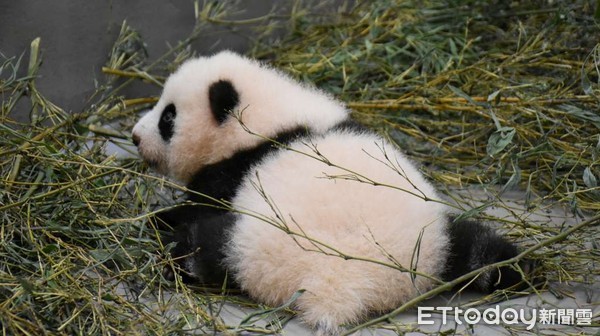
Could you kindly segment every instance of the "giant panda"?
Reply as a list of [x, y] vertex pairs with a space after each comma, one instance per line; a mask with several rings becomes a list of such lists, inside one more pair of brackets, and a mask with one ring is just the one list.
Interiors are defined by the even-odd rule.
[[[390, 310], [439, 284], [486, 265], [517, 256], [517, 248], [482, 224], [454, 219], [442, 197], [403, 153], [382, 137], [352, 121], [347, 108], [327, 93], [297, 82], [281, 72], [241, 55], [226, 51], [189, 60], [167, 79], [159, 102], [133, 127], [132, 138], [142, 158], [159, 172], [187, 185], [190, 201], [158, 215], [173, 231], [164, 238], [176, 244], [171, 254], [179, 260], [183, 276], [189, 280], [216, 284], [228, 279], [257, 301], [269, 305], [280, 305], [301, 292], [293, 304], [303, 320], [321, 335], [335, 335], [342, 325], [355, 323], [370, 313]], [[521, 281], [522, 270], [513, 265], [483, 273], [469, 285], [486, 292], [509, 287]]]

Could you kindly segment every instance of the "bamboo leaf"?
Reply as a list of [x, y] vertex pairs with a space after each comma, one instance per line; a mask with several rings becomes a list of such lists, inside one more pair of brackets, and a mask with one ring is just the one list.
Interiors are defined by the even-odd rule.
[[493, 157], [504, 150], [510, 144], [511, 144], [513, 139], [516, 132], [515, 128], [509, 127], [502, 127], [497, 130], [489, 137], [487, 145], [487, 154]]
[[590, 167], [586, 167], [583, 174], [583, 180], [585, 185], [589, 188], [594, 188], [598, 186], [597, 184], [597, 180], [595, 176], [591, 170]]

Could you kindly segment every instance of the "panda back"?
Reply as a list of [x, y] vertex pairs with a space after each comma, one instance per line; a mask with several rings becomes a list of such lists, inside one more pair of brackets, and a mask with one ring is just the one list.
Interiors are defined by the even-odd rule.
[[[398, 263], [409, 269], [421, 233], [417, 271], [435, 275], [442, 271], [448, 247], [446, 207], [440, 203], [423, 199], [440, 199], [435, 190], [404, 155], [378, 136], [368, 132], [358, 132], [351, 127], [340, 127], [322, 135], [315, 135], [292, 142], [288, 148], [276, 151], [250, 169], [233, 199], [233, 206], [242, 213], [236, 221], [226, 251], [228, 265], [240, 285], [252, 295], [272, 304], [281, 304], [299, 288], [314, 289], [333, 276], [343, 278], [345, 282], [340, 285], [372, 289], [361, 298], [378, 297], [368, 305], [370, 309], [388, 309], [414, 295], [417, 290], [408, 273], [400, 272], [389, 267], [341, 258], [340, 254], [374, 260], [390, 264]], [[420, 291], [432, 285], [428, 279], [418, 278], [416, 284]]]

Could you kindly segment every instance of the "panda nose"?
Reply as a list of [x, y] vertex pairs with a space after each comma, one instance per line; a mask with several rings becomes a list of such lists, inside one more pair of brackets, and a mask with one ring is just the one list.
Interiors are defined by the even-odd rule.
[[139, 146], [140, 142], [140, 137], [135, 133], [133, 133], [132, 136], [132, 141], [133, 143], [136, 147]]

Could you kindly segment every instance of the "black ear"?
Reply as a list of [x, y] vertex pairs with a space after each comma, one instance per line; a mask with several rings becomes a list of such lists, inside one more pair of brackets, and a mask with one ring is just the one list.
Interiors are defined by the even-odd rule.
[[209, 90], [209, 100], [211, 109], [216, 121], [221, 125], [226, 120], [228, 116], [239, 103], [239, 95], [229, 80], [220, 80], [210, 85]]

